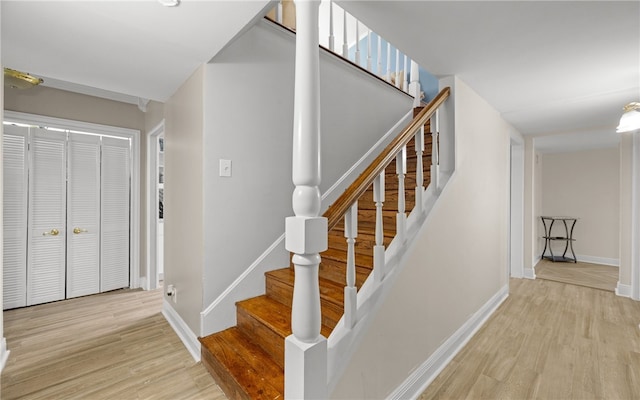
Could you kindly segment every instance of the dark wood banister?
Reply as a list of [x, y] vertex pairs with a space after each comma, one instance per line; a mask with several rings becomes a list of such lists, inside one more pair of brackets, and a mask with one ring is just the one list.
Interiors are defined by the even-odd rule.
[[345, 191], [327, 210], [323, 216], [328, 219], [328, 229], [331, 230], [342, 218], [354, 202], [360, 198], [370, 186], [378, 175], [391, 163], [402, 148], [407, 145], [418, 129], [426, 123], [440, 106], [450, 95], [450, 88], [446, 87], [425, 107], [360, 175]]

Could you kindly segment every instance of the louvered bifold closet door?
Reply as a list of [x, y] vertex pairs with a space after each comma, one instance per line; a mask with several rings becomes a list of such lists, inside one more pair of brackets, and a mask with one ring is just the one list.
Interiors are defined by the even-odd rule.
[[27, 282], [27, 306], [65, 298], [65, 259], [66, 211], [66, 133], [38, 128], [31, 128], [31, 170], [29, 186], [29, 218]]
[[67, 298], [71, 298], [100, 292], [100, 136], [70, 133], [68, 143], [67, 222]]
[[101, 198], [101, 292], [129, 286], [129, 246], [130, 240], [129, 236], [130, 216], [130, 177], [131, 173], [130, 152], [130, 141], [126, 139], [119, 139], [111, 137], [102, 137]]
[[28, 128], [12, 125], [4, 125], [3, 144], [3, 180], [4, 184], [3, 203], [3, 266], [3, 309], [22, 307], [26, 305], [27, 264], [27, 205], [28, 183], [27, 156], [27, 146]]

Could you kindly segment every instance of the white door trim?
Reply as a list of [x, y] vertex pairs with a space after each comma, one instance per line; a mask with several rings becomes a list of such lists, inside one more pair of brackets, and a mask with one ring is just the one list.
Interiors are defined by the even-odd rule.
[[524, 278], [524, 168], [524, 142], [521, 138], [512, 133], [510, 143], [510, 225], [509, 252], [510, 276], [514, 278]]
[[631, 235], [631, 298], [640, 301], [640, 170], [640, 131], [636, 131], [633, 135], [631, 187], [631, 226], [632, 230]]
[[131, 129], [84, 122], [11, 111], [4, 111], [4, 120], [29, 125], [44, 126], [66, 130], [70, 130], [87, 133], [99, 134], [131, 139], [132, 162], [131, 181], [131, 213], [130, 228], [131, 232], [130, 239], [130, 288], [140, 288], [140, 169], [140, 131]]
[[144, 287], [145, 290], [152, 290], [157, 288], [159, 283], [157, 264], [158, 258], [157, 237], [158, 233], [157, 226], [158, 215], [157, 180], [156, 172], [158, 169], [158, 143], [157, 138], [164, 133], [164, 118], [159, 124], [147, 133], [147, 147], [146, 151], [147, 167], [147, 174], [146, 196], [147, 200], [146, 231], [147, 240], [146, 247], [146, 279]]

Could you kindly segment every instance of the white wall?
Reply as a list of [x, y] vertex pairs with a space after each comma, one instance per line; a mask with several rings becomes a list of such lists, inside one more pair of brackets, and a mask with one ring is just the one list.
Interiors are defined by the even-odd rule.
[[626, 133], [621, 135], [619, 152], [620, 162], [620, 178], [619, 182], [620, 188], [620, 212], [619, 216], [620, 220], [619, 247], [620, 268], [619, 283], [630, 288], [632, 279], [632, 220], [633, 216], [632, 211], [632, 161], [633, 139], [633, 133]]
[[[544, 154], [542, 158], [542, 215], [565, 215], [579, 218], [575, 226], [573, 237], [577, 240], [572, 244], [581, 261], [619, 265], [620, 173], [620, 152], [618, 147], [584, 151]], [[564, 233], [564, 228], [555, 223], [553, 235]], [[564, 250], [564, 243], [555, 243], [554, 250]]]
[[499, 114], [462, 81], [455, 79], [456, 137], [456, 170], [406, 256], [406, 265], [397, 278], [395, 286], [381, 307], [331, 398], [385, 398], [418, 367], [433, 354], [436, 349], [508, 283], [507, 241], [509, 217], [509, 145], [511, 128]]
[[164, 201], [165, 247], [165, 287], [172, 283], [177, 290], [176, 303], [167, 297], [168, 303], [195, 334], [199, 332], [199, 313], [202, 307], [203, 241], [203, 92], [204, 67], [200, 67], [194, 73], [169, 100], [165, 105], [165, 184]]
[[[292, 152], [295, 35], [266, 21], [260, 21], [215, 57], [204, 69], [204, 188], [204, 307], [208, 306], [284, 232], [284, 218], [293, 215], [291, 200], [293, 189], [291, 174]], [[325, 191], [411, 108], [412, 99], [405, 94], [345, 63], [335, 56], [322, 52], [320, 57], [322, 160], [322, 175], [321, 192]], [[232, 177], [218, 177], [220, 158], [232, 160]], [[281, 265], [273, 265], [273, 269], [287, 267], [289, 260], [285, 258]]]
[[[7, 357], [6, 341], [4, 336], [3, 323], [3, 314], [0, 314], [0, 372], [3, 368]], [[2, 157], [3, 151], [2, 142], [0, 139], [0, 210], [3, 210], [3, 166]], [[0, 309], [3, 309], [3, 246], [0, 246]], [[3, 121], [4, 101], [4, 90], [0, 95], [0, 121]], [[0, 226], [3, 226], [3, 212], [0, 212]], [[0, 228], [0, 243], [3, 243], [3, 230]], [[3, 125], [0, 125], [0, 137], [3, 137]], [[4, 89], [4, 73], [0, 81]], [[0, 48], [0, 65], [2, 65], [1, 55], [2, 53]]]

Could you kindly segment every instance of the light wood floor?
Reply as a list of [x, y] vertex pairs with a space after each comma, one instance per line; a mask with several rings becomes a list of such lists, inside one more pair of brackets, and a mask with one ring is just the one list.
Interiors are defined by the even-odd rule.
[[8, 311], [4, 312], [4, 332], [11, 354], [1, 377], [1, 396], [3, 400], [22, 399], [227, 399], [201, 364], [195, 362], [160, 312], [162, 299], [160, 291], [122, 290], [93, 296]]
[[619, 268], [611, 266], [579, 262], [575, 263], [553, 262], [549, 260], [541, 260], [535, 267], [536, 277], [543, 279], [566, 283], [610, 291], [614, 292], [619, 278]]
[[419, 399], [621, 399], [636, 400], [640, 397], [640, 302], [616, 296], [610, 292], [545, 280], [512, 279], [509, 297], [498, 310], [424, 392]]

